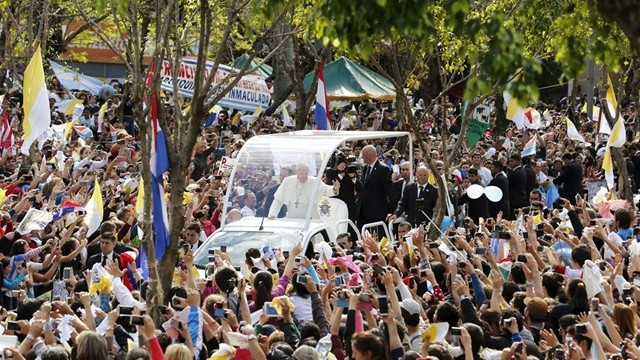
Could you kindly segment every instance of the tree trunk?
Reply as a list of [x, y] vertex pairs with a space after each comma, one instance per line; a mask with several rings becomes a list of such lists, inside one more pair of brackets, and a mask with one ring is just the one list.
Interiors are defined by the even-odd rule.
[[[266, 115], [271, 115], [277, 108], [291, 93], [293, 89], [290, 73], [287, 67], [287, 59], [294, 59], [294, 45], [291, 36], [282, 34], [289, 34], [292, 29], [291, 23], [289, 21], [285, 21], [276, 27], [277, 33], [272, 46], [277, 46], [280, 42], [284, 40], [285, 44], [281, 46], [281, 50], [276, 53], [273, 59], [273, 104], [265, 111]], [[286, 39], [281, 38], [285, 35]]]
[[508, 125], [508, 121], [506, 117], [506, 112], [504, 108], [504, 98], [499, 92], [495, 94], [495, 108], [496, 114], [495, 121], [492, 127], [494, 131], [494, 137], [500, 134], [504, 134]]

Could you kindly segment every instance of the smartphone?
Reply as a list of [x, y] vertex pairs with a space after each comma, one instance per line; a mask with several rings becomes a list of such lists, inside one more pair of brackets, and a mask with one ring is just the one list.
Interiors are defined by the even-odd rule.
[[525, 241], [527, 240], [529, 235], [528, 232], [524, 232], [523, 231], [522, 236]]
[[265, 314], [269, 317], [278, 317], [279, 315], [277, 311], [271, 304], [271, 302], [265, 302], [264, 304], [264, 308]]
[[388, 315], [388, 307], [387, 296], [378, 296], [378, 308], [380, 315]]
[[349, 306], [349, 302], [347, 292], [343, 290], [337, 292], [336, 306], [342, 308], [348, 308]]
[[175, 319], [170, 319], [170, 326], [176, 329], [181, 329], [181, 324], [179, 320]]
[[518, 255], [517, 257], [517, 261], [519, 262], [526, 263], [527, 261], [527, 259], [525, 255]]
[[342, 286], [343, 284], [343, 280], [342, 276], [336, 276], [334, 279], [334, 286], [338, 288]]
[[226, 253], [227, 251], [227, 246], [224, 245], [220, 247], [220, 250], [222, 253]]
[[640, 286], [640, 271], [634, 271], [632, 275], [633, 283], [633, 285], [638, 286]]
[[504, 319], [503, 322], [503, 327], [506, 328], [510, 327], [511, 325], [512, 320], [510, 319]]
[[320, 258], [320, 253], [318, 252], [314, 252], [314, 256], [313, 257], [315, 260], [319, 260]]
[[379, 258], [378, 254], [372, 254], [371, 257], [371, 261], [378, 261], [379, 259]]
[[542, 252], [544, 251], [544, 247], [542, 246], [538, 246], [537, 248], [537, 252]]
[[408, 281], [409, 279], [409, 288], [414, 288], [415, 286], [415, 280], [414, 276], [409, 276]]
[[133, 307], [124, 306], [120, 306], [120, 310], [119, 311], [120, 315], [131, 315], [133, 312]]
[[215, 249], [209, 249], [208, 252], [209, 255], [214, 255], [215, 253]]
[[516, 346], [515, 352], [518, 354], [522, 354], [524, 350], [524, 344], [523, 342], [519, 342]]
[[302, 257], [298, 256], [296, 257], [295, 258], [295, 263], [299, 263], [301, 262], [301, 258]]
[[595, 219], [591, 219], [589, 223], [589, 226], [596, 226], [597, 224], [597, 223]]
[[590, 306], [590, 310], [595, 313], [597, 313], [599, 310], [599, 299], [597, 298], [592, 298], [591, 301]]
[[481, 255], [481, 256], [485, 255], [486, 251], [486, 248], [480, 247], [476, 247], [475, 250], [475, 254], [477, 255]]
[[213, 313], [213, 317], [215, 318], [219, 318], [219, 319], [227, 317], [224, 309], [216, 308], [214, 308]]
[[302, 284], [306, 284], [307, 281], [306, 276], [305, 274], [298, 274], [296, 280], [297, 283]]
[[63, 270], [63, 280], [70, 280], [73, 275], [73, 269], [69, 267], [65, 267]]
[[283, 251], [282, 253], [284, 258], [287, 259], [289, 258], [289, 251]]
[[454, 336], [460, 336], [461, 334], [461, 328], [459, 327], [452, 327], [450, 333]]
[[133, 325], [144, 325], [144, 318], [141, 316], [131, 316], [130, 320], [130, 324]]
[[[632, 292], [632, 288], [631, 290], [630, 286], [628, 287], [624, 286], [626, 287], [623, 287], [623, 295], [626, 296], [631, 296]], [[628, 286], [628, 284], [624, 284], [626, 285]]]
[[576, 324], [575, 327], [575, 333], [578, 334], [586, 334], [587, 330], [586, 324]]
[[419, 273], [419, 269], [416, 267], [411, 267], [409, 271], [412, 274], [417, 274]]
[[510, 234], [507, 232], [500, 231], [496, 231], [492, 233], [492, 237], [498, 239], [510, 239]]
[[422, 259], [420, 263], [420, 268], [423, 269], [428, 269], [430, 268], [430, 264], [428, 259]]
[[553, 360], [565, 360], [565, 352], [563, 349], [559, 348], [555, 350], [554, 356]]
[[214, 263], [216, 259], [216, 256], [214, 255], [208, 255], [208, 263]]
[[380, 276], [384, 273], [384, 269], [379, 264], [375, 264], [373, 268], [374, 271], [374, 275], [379, 276]]
[[163, 305], [162, 305], [158, 307], [159, 311], [162, 315], [164, 315], [168, 314], [168, 307]]
[[21, 328], [18, 322], [12, 321], [8, 321], [7, 324], [7, 329], [9, 330], [16, 331], [20, 331], [21, 329]]

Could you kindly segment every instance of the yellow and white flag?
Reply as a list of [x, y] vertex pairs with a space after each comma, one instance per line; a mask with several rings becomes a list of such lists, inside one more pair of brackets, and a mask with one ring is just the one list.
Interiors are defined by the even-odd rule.
[[104, 117], [106, 113], [107, 107], [107, 102], [106, 102], [100, 107], [98, 117], [97, 132], [99, 133], [103, 132], [103, 127]]
[[136, 212], [138, 216], [138, 219], [142, 219], [143, 217], [144, 203], [144, 182], [142, 177], [141, 175], [138, 186], [138, 191], [135, 208]]
[[88, 227], [86, 236], [88, 237], [92, 235], [95, 231], [99, 229], [103, 218], [103, 201], [100, 186], [96, 177], [92, 196], [85, 206], [86, 212], [86, 216], [84, 222]]
[[567, 133], [568, 137], [572, 140], [582, 142], [580, 143], [584, 143], [586, 142], [582, 135], [579, 133], [577, 129], [573, 123], [569, 118], [565, 117], [565, 121], [567, 128]]
[[607, 79], [608, 85], [606, 96], [606, 100], [608, 109], [610, 114], [613, 119], [616, 119], [617, 115], [617, 101], [615, 95], [615, 93], [613, 87], [612, 82], [609, 75]]
[[606, 182], [607, 182], [607, 186], [609, 189], [613, 189], [614, 183], [614, 178], [612, 161], [609, 146], [607, 146], [605, 150], [605, 153], [603, 161], [602, 168], [604, 170]]
[[626, 133], [624, 125], [624, 122], [622, 118], [620, 118], [615, 123], [608, 141], [607, 146], [615, 147], [617, 148], [621, 147], [625, 144], [626, 140]]
[[605, 178], [609, 189], [613, 189], [614, 183], [613, 165], [610, 152], [610, 148], [613, 147], [620, 148], [625, 144], [626, 140], [626, 135], [623, 118], [619, 118], [616, 122], [611, 132], [611, 134], [607, 143], [604, 157], [602, 167], [605, 173]]
[[506, 110], [506, 119], [513, 121], [517, 128], [518, 129], [523, 129], [525, 126], [525, 120], [526, 118], [525, 113], [525, 109], [520, 106], [518, 100], [505, 90], [503, 93], [504, 101], [507, 107]]
[[25, 71], [23, 85], [23, 93], [24, 99], [23, 104], [24, 116], [22, 124], [24, 130], [23, 141], [21, 152], [28, 156], [30, 146], [45, 132], [50, 128], [51, 118], [47, 88], [46, 87], [40, 46], [38, 46]]
[[62, 112], [67, 115], [72, 115], [74, 112], [76, 106], [78, 105], [82, 105], [83, 104], [83, 100], [79, 99], [71, 99], [67, 100], [63, 100], [56, 103], [55, 106], [57, 107], [58, 111]]

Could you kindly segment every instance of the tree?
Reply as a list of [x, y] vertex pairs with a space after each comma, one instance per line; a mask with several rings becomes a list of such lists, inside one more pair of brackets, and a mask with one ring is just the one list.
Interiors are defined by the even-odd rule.
[[[118, 53], [126, 66], [129, 84], [128, 93], [140, 130], [145, 198], [143, 227], [145, 235], [143, 242], [148, 255], [155, 253], [150, 228], [151, 221], [150, 174], [149, 160], [152, 135], [149, 118], [149, 108], [143, 105], [143, 99], [149, 99], [160, 94], [160, 71], [153, 71], [147, 84], [145, 73], [145, 56], [150, 56], [152, 64], [159, 67], [165, 57], [168, 61], [173, 79], [172, 102], [176, 110], [171, 114], [162, 102], [158, 102], [158, 122], [165, 135], [170, 169], [167, 175], [170, 189], [168, 209], [170, 226], [170, 244], [162, 258], [158, 261], [149, 256], [150, 281], [148, 301], [157, 305], [166, 301], [164, 294], [170, 289], [178, 254], [178, 245], [185, 220], [183, 214], [183, 190], [186, 186], [190, 161], [201, 130], [202, 121], [208, 114], [210, 109], [224, 97], [249, 70], [252, 61], [262, 49], [287, 10], [285, 6], [271, 7], [260, 1], [245, 0], [211, 4], [206, 0], [196, 0], [185, 2], [174, 0], [156, 0], [153, 4], [142, 0], [125, 2], [105, 0], [103, 11], [109, 11], [114, 14], [113, 19], [121, 38], [127, 38], [125, 55]], [[186, 53], [190, 53], [193, 48], [197, 59], [193, 95], [190, 101], [179, 95], [177, 81], [181, 61]], [[234, 43], [239, 43], [241, 48], [247, 52], [247, 60], [239, 72], [232, 72], [216, 83], [213, 82], [219, 68], [226, 59], [227, 50]], [[260, 13], [265, 20], [258, 24], [240, 20], [251, 14], [257, 17]], [[100, 39], [117, 52], [114, 42], [102, 33]], [[83, 10], [79, 9], [92, 29], [96, 29], [95, 23]], [[268, 60], [280, 48], [279, 44], [262, 60], [261, 64]], [[206, 64], [209, 57], [213, 57], [212, 64]], [[183, 111], [188, 100], [189, 104], [188, 110]]]

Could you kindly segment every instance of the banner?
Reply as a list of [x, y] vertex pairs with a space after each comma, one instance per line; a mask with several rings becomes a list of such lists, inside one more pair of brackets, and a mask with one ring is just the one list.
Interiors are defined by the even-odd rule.
[[[258, 75], [245, 75], [238, 82], [217, 104], [222, 107], [231, 109], [235, 109], [248, 112], [252, 112], [260, 106], [267, 109], [271, 100], [271, 95], [264, 79]], [[179, 67], [176, 79], [179, 94], [189, 98], [193, 97], [193, 92], [195, 84], [195, 76], [197, 63], [195, 59], [183, 59]], [[171, 67], [168, 60], [165, 59], [162, 64], [161, 73], [162, 89], [166, 91], [173, 92], [173, 78], [171, 72]], [[224, 80], [227, 76], [233, 72], [238, 72], [238, 69], [220, 64], [211, 85], [212, 88]], [[207, 79], [214, 63], [208, 61], [204, 73], [204, 78]]]
[[485, 133], [489, 126], [489, 123], [488, 123], [474, 119], [470, 119], [468, 123], [467, 133], [466, 134], [469, 147], [474, 147], [478, 141]]
[[235, 164], [235, 159], [230, 157], [224, 156], [223, 155], [220, 162], [220, 166], [217, 175], [220, 176], [224, 176], [228, 177], [230, 174], [234, 164]]
[[17, 232], [22, 235], [27, 234], [34, 230], [40, 231], [44, 229], [48, 223], [52, 221], [53, 217], [51, 213], [33, 208], [30, 208], [25, 216], [16, 229], [16, 233]]

